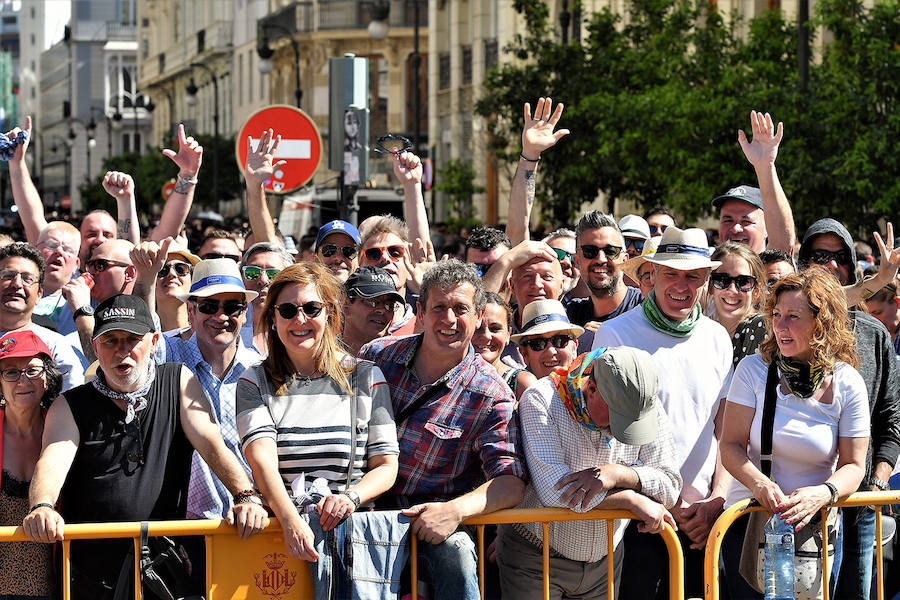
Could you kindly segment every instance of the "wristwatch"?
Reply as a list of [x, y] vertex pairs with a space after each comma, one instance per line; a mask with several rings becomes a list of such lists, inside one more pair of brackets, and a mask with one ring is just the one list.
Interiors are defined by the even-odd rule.
[[359, 495], [355, 492], [351, 490], [345, 490], [340, 493], [348, 497], [355, 507], [355, 510], [359, 508], [361, 501]]
[[93, 316], [95, 312], [93, 307], [89, 305], [85, 305], [80, 307], [73, 312], [73, 321], [78, 319], [78, 317], [83, 316]]
[[829, 482], [825, 482], [822, 484], [829, 489], [831, 496], [829, 504], [834, 504], [838, 499], [839, 494], [837, 489], [835, 485]]
[[890, 484], [886, 481], [885, 481], [873, 476], [868, 479], [868, 484], [877, 487], [879, 490], [886, 491], [890, 489]]

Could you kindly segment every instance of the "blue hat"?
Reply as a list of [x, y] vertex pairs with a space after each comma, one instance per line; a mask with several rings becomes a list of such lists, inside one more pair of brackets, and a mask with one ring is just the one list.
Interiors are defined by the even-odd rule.
[[356, 227], [350, 223], [340, 220], [333, 220], [319, 228], [314, 249], [317, 251], [324, 238], [330, 234], [335, 232], [344, 233], [352, 238], [356, 244], [360, 244], [360, 236]]

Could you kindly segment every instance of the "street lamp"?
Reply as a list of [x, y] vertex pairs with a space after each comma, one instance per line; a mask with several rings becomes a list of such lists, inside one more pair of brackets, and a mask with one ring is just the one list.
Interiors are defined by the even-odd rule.
[[[212, 144], [213, 178], [213, 195], [221, 214], [221, 202], [219, 197], [218, 176], [218, 164], [216, 148], [219, 136], [219, 104], [218, 83], [216, 74], [214, 70], [208, 66], [202, 63], [191, 63], [191, 68], [200, 68], [207, 72], [213, 85], [214, 95], [213, 117], [214, 129], [214, 139]], [[186, 99], [189, 106], [194, 106], [197, 101], [196, 96], [199, 90], [192, 75], [190, 81], [186, 89], [188, 95]]]
[[261, 34], [259, 38], [257, 49], [257, 53], [260, 59], [258, 63], [258, 69], [261, 73], [266, 74], [271, 73], [273, 69], [271, 58], [275, 50], [271, 48], [266, 32], [267, 29], [273, 29], [284, 33], [287, 37], [293, 50], [295, 67], [295, 95], [297, 108], [301, 108], [302, 92], [300, 80], [300, 58], [298, 45], [290, 30], [280, 25], [273, 23], [260, 23]]
[[[112, 116], [113, 121], [119, 122], [123, 120], [123, 115], [119, 108], [120, 100], [125, 99], [130, 100], [132, 109], [134, 133], [133, 143], [134, 151], [140, 154], [141, 150], [138, 144], [139, 131], [138, 112], [138, 108], [144, 108], [149, 111], [150, 109], [143, 93], [138, 91], [130, 92], [123, 90], [116, 97], [116, 104], [115, 111]], [[152, 101], [148, 104], [152, 105]]]

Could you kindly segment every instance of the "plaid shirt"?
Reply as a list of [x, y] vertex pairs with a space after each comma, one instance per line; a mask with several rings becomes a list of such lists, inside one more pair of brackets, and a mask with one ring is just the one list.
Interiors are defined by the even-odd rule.
[[412, 363], [424, 337], [420, 335], [379, 338], [362, 347], [359, 356], [372, 361], [380, 367], [389, 385], [395, 416], [426, 393], [432, 396], [404, 422], [397, 422], [400, 453], [397, 481], [390, 492], [402, 507], [429, 501], [446, 501], [471, 491], [486, 481], [502, 475], [512, 475], [527, 481], [525, 465], [521, 452], [517, 419], [514, 413], [514, 396], [494, 369], [477, 354], [471, 346], [462, 362], [431, 385], [421, 385]]

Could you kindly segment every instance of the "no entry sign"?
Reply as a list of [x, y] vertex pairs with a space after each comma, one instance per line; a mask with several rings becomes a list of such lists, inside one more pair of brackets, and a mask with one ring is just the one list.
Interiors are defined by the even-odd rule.
[[275, 155], [275, 161], [286, 160], [286, 164], [277, 167], [273, 176], [264, 184], [267, 190], [282, 193], [290, 192], [306, 184], [313, 176], [318, 166], [321, 156], [322, 140], [317, 127], [310, 117], [300, 109], [286, 105], [275, 105], [260, 110], [250, 116], [242, 127], [236, 141], [236, 155], [239, 168], [243, 171], [247, 156], [247, 136], [251, 137], [254, 151], [263, 132], [271, 128], [276, 136], [280, 134], [282, 138]]

